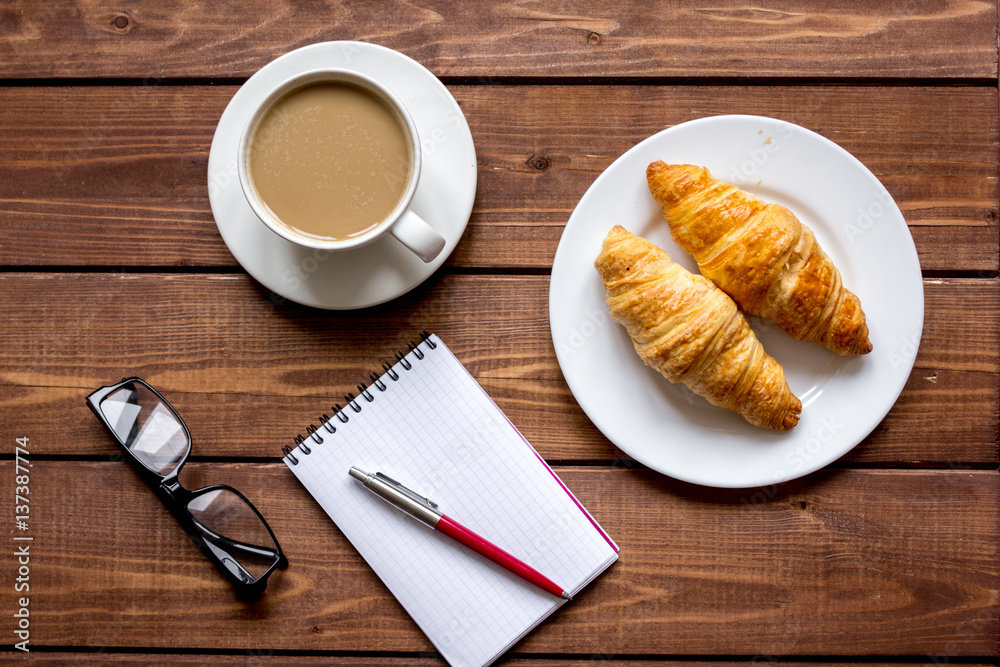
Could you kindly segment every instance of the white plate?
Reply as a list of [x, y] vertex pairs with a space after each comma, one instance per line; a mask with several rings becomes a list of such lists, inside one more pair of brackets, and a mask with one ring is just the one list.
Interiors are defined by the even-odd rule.
[[[901, 392], [915, 360], [923, 323], [923, 294], [921, 272], [912, 238], [900, 211], [876, 177], [848, 152], [816, 133], [784, 121], [756, 116], [717, 116], [688, 122], [662, 131], [628, 150], [591, 185], [568, 221], [554, 259], [549, 298], [550, 326], [559, 363], [573, 395], [597, 427], [617, 446], [648, 467], [681, 480], [718, 487], [761, 487], [799, 477], [830, 463], [853, 448], [881, 421]], [[840, 357], [820, 346], [792, 339], [776, 326], [753, 317], [749, 320], [766, 350], [781, 363], [792, 391], [804, 402], [801, 420], [794, 429], [783, 434], [752, 426], [733, 412], [715, 407], [679, 384], [672, 384], [640, 361], [624, 328], [609, 318], [603, 286], [593, 264], [608, 230], [616, 223], [662, 247], [679, 263], [697, 274], [697, 263], [671, 240], [669, 229], [646, 185], [646, 165], [657, 160], [707, 166], [714, 176], [789, 208], [811, 229], [842, 273], [844, 284], [860, 297], [875, 350], [864, 357]]]
[[[235, 258], [256, 280], [275, 293], [302, 304], [325, 309], [353, 309], [379, 304], [404, 294], [428, 278], [450, 255], [465, 229], [472, 210], [477, 184], [476, 157], [471, 133], [461, 109], [446, 87], [426, 68], [403, 54], [374, 44], [341, 41], [312, 44], [279, 57], [254, 74], [233, 97], [219, 121], [209, 156], [208, 179], [211, 208], [221, 235]], [[443, 251], [432, 263], [424, 263], [389, 235], [360, 249], [330, 253], [302, 248], [275, 235], [254, 215], [240, 188], [236, 167], [239, 137], [252, 110], [276, 84], [295, 74], [319, 67], [337, 67], [357, 71], [381, 82], [401, 100], [413, 117], [423, 149], [423, 168], [411, 208], [447, 239]]]

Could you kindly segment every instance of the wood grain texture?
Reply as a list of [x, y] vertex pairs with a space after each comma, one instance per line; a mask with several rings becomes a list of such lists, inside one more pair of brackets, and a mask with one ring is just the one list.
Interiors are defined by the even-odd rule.
[[[649, 472], [569, 467], [557, 471], [623, 549], [620, 561], [514, 650], [528, 653], [617, 654], [857, 655], [995, 655], [997, 651], [998, 571], [997, 523], [1000, 476], [995, 471], [965, 472], [837, 471], [811, 475], [757, 501], [745, 491], [705, 491]], [[252, 650], [428, 651], [431, 646], [362, 560], [282, 464], [188, 464], [181, 476], [186, 487], [225, 482], [243, 490], [270, 520], [292, 565], [272, 578], [264, 601], [250, 607], [239, 601], [228, 584], [201, 555], [135, 473], [124, 462], [35, 462], [32, 471], [32, 641], [39, 646], [129, 647]], [[0, 463], [0, 486], [12, 493], [13, 462]]]
[[[0, 427], [45, 437], [51, 454], [112, 456], [115, 449], [81, 402], [87, 392], [131, 374], [142, 376], [175, 400], [196, 437], [196, 456], [275, 456], [282, 445], [351, 390], [422, 328], [438, 333], [546, 458], [562, 461], [624, 461], [624, 457], [597, 432], [573, 400], [559, 370], [548, 325], [548, 278], [541, 276], [438, 275], [412, 293], [382, 306], [353, 312], [329, 312], [272, 302], [263, 288], [242, 276], [8, 273], [0, 275], [0, 293], [6, 294], [8, 322], [0, 332]], [[961, 465], [996, 463], [1000, 358], [1000, 285], [996, 280], [930, 279], [925, 281], [925, 326], [914, 372], [892, 413], [848, 460], [852, 462]], [[244, 429], [243, 418], [253, 425], [242, 444], [226, 440], [227, 432]], [[906, 340], [899, 346], [875, 353], [904, 355]], [[83, 421], [58, 419], [59, 414], [78, 414]]]
[[[875, 431], [835, 465], [872, 464], [906, 466], [946, 466], [957, 469], [969, 466], [995, 466], [998, 458], [997, 432], [1000, 397], [997, 375], [992, 373], [915, 369], [895, 406]], [[255, 393], [206, 393], [172, 390], [166, 393], [188, 425], [194, 440], [193, 456], [200, 458], [250, 457], [277, 458], [281, 446], [288, 444], [323, 412], [329, 413], [333, 402], [344, 403], [343, 394], [357, 389], [351, 384], [326, 387], [328, 396], [289, 396], [269, 393], [270, 387], [262, 387]], [[611, 444], [586, 417], [563, 381], [480, 378], [480, 383], [523, 434], [547, 460], [559, 462], [588, 461], [613, 465], [635, 465], [631, 458]], [[46, 444], [44, 454], [55, 456], [118, 457], [118, 448], [85, 408], [84, 397], [98, 386], [88, 388], [0, 385], [0, 433], [24, 433]], [[52, 417], [56, 415], [76, 415], [78, 423]], [[100, 384], [117, 379], [110, 368], [108, 378]]]
[[[270, 393], [291, 396], [337, 397], [378, 366], [392, 350], [401, 349], [421, 328], [440, 333], [476, 378], [555, 381], [561, 379], [548, 322], [548, 277], [539, 276], [453, 275], [439, 273], [405, 296], [377, 307], [353, 311], [322, 311], [287, 302], [273, 303], [265, 289], [245, 275], [22, 273], [0, 273], [0, 292], [6, 296], [8, 322], [0, 332], [0, 382], [30, 386], [93, 387], [125, 365], [136, 370], [165, 390], [252, 393], [266, 386]], [[925, 324], [915, 368], [933, 371], [968, 371], [994, 373], [1000, 372], [1000, 283], [995, 279], [925, 279]], [[902, 341], [877, 353], [901, 355], [913, 341]]]
[[[480, 164], [476, 205], [467, 232], [449, 262], [450, 267], [549, 268], [564, 225], [586, 189], [611, 162], [636, 143], [668, 126], [708, 115], [747, 113], [783, 118], [816, 131], [843, 146], [866, 164], [894, 196], [909, 224], [924, 269], [992, 273], [998, 270], [998, 129], [996, 88], [616, 86], [451, 86], [471, 125]], [[208, 200], [208, 184], [232, 181], [232, 174], [207, 174], [208, 152], [217, 122], [236, 87], [142, 86], [2, 88], [0, 111], [0, 264], [19, 266], [237, 266], [214, 226]]]
[[[623, 548], [620, 561], [507, 655], [503, 665], [523, 667], [639, 666], [655, 660], [681, 667], [995, 663], [1000, 650], [1000, 153], [996, 2], [985, 0], [891, 0], [885, 3], [771, 0], [748, 4], [454, 0], [245, 0], [235, 3], [68, 0], [0, 3], [0, 83], [0, 170], [0, 434], [31, 437], [31, 655], [6, 650], [0, 663], [23, 659], [36, 664], [432, 666], [444, 663], [395, 600], [276, 456], [281, 447], [423, 328], [439, 334]], [[557, 366], [547, 320], [548, 270], [567, 219], [592, 181], [629, 147], [668, 126], [726, 112], [756, 114], [790, 120], [833, 140], [861, 160], [892, 193], [909, 225], [925, 276], [925, 326], [915, 367], [893, 409], [869, 437], [832, 467], [780, 486], [728, 491], [691, 486], [642, 469], [604, 438], [577, 405]], [[383, 306], [347, 313], [321, 312], [286, 302], [245, 276], [217, 233], [208, 202], [208, 152], [220, 114], [244, 78], [293, 48], [330, 39], [361, 39], [401, 50], [444, 78], [470, 121], [479, 160], [477, 199], [468, 230], [444, 269], [409, 295]], [[194, 456], [181, 477], [188, 488], [226, 482], [246, 492], [269, 518], [291, 559], [259, 604], [246, 605], [203, 557], [117, 451], [82, 401], [89, 391], [133, 372], [153, 382], [174, 402], [194, 433]], [[0, 493], [12, 511], [14, 462], [0, 459]], [[10, 592], [17, 565], [10, 549], [0, 559], [0, 583]], [[898, 354], [911, 343], [900, 340], [875, 354]]]
[[[234, 655], [212, 654], [210, 663], [219, 667], [264, 667], [272, 665], [286, 667], [440, 667], [445, 664], [442, 658], [409, 656], [403, 657], [383, 654], [378, 657], [330, 655], [308, 656], [280, 654], [265, 650], [251, 650]], [[173, 665], [204, 665], [208, 659], [203, 655], [140, 653], [112, 653], [107, 651], [94, 654], [53, 651], [31, 656], [31, 664], [37, 667], [63, 667], [68, 664], [79, 665], [141, 665], [145, 667], [159, 667]], [[648, 657], [615, 657], [602, 653], [575, 659], [567, 657], [549, 658], [520, 658], [516, 652], [503, 657], [503, 667], [636, 667], [651, 663]], [[749, 659], [724, 661], [671, 660], [667, 663], [672, 667], [751, 667], [755, 665], [777, 665], [776, 656], [758, 655]], [[851, 667], [870, 664], [862, 661], [810, 662], [781, 660], [782, 667]], [[925, 667], [929, 662], [910, 662], [892, 661], [901, 667]], [[988, 667], [991, 663], [968, 662], [963, 660], [961, 664], [973, 667]], [[932, 664], [935, 657], [928, 657]]]
[[372, 5], [356, 1], [287, 0], [283, 2], [244, 2], [237, 11], [220, 4], [191, 5], [178, 0], [134, 2], [122, 7], [89, 0], [46, 3], [14, 3], [3, 8], [0, 77], [245, 77], [284, 52], [315, 42], [331, 40], [367, 40], [402, 51], [441, 75], [471, 77], [523, 76], [679, 76], [996, 77], [996, 4], [980, 0], [893, 1], [873, 6], [859, 0], [837, 3], [790, 0], [752, 5], [703, 7], [675, 0], [654, 5], [633, 0], [612, 5], [592, 0], [583, 3], [492, 1], [469, 4], [448, 0], [397, 1]]

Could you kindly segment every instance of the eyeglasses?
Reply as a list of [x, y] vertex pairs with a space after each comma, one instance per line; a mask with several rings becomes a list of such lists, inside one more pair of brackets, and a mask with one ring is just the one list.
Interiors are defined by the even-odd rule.
[[179, 484], [178, 475], [191, 450], [191, 438], [187, 427], [169, 403], [154, 389], [141, 379], [132, 377], [112, 386], [101, 388], [87, 397], [88, 404], [194, 541], [246, 597], [258, 597], [266, 587], [268, 577], [277, 567], [286, 568], [287, 561], [272, 531], [257, 509], [238, 491], [228, 486], [214, 485], [190, 492]]

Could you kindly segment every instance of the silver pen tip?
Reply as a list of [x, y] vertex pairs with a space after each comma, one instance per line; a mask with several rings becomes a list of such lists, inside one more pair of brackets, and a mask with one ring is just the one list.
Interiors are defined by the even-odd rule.
[[563, 592], [562, 592], [560, 597], [565, 600], [572, 601], [572, 597], [567, 593], [565, 591]]
[[364, 482], [368, 474], [365, 472], [357, 468], [352, 466], [349, 472], [351, 476], [359, 481]]

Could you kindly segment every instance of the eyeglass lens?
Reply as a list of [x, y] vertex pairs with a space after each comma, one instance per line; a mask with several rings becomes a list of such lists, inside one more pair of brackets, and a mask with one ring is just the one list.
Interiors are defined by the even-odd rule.
[[277, 545], [258, 515], [245, 499], [227, 488], [215, 488], [198, 494], [188, 502], [187, 508], [191, 516], [203, 531], [203, 535], [226, 566], [236, 575], [244, 578], [238, 568], [233, 567], [234, 560], [255, 579], [265, 573], [277, 560]]
[[184, 458], [190, 446], [184, 427], [172, 410], [154, 393], [141, 384], [131, 382], [124, 385], [103, 399], [100, 405], [102, 413], [120, 440], [144, 466], [162, 475], [170, 473]]

